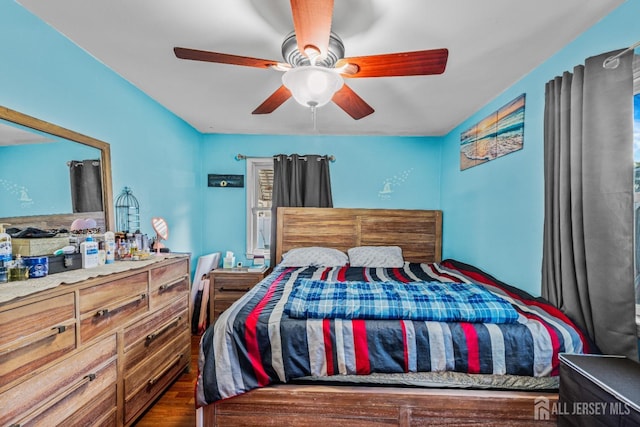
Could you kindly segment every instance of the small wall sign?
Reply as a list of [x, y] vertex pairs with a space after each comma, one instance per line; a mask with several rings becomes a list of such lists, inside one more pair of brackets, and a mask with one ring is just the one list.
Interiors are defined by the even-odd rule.
[[244, 175], [234, 175], [208, 174], [208, 187], [244, 187]]

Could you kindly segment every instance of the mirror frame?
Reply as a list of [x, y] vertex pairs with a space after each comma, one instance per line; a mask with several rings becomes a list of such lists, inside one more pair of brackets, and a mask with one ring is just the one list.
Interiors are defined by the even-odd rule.
[[0, 106], [0, 119], [32, 129], [59, 137], [98, 149], [101, 153], [102, 187], [102, 191], [105, 227], [105, 232], [115, 226], [114, 215], [111, 164], [110, 144], [102, 141], [73, 131], [39, 119], [2, 106]]

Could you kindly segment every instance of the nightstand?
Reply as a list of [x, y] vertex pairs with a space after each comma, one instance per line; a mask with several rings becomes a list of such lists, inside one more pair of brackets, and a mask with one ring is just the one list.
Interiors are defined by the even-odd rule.
[[210, 283], [210, 290], [209, 317], [212, 325], [223, 310], [228, 308], [260, 281], [269, 273], [270, 269], [260, 272], [249, 272], [247, 268], [232, 268], [230, 269], [219, 269], [213, 270], [209, 273]]
[[560, 376], [559, 399], [557, 411], [559, 426], [635, 426], [640, 425], [640, 364], [627, 358], [616, 356], [594, 355], [560, 354]]

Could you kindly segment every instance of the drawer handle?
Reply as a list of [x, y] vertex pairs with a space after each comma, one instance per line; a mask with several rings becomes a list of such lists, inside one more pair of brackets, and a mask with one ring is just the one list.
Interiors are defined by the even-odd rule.
[[170, 283], [161, 285], [158, 289], [159, 289], [159, 292], [162, 292], [166, 291], [171, 288], [182, 283], [184, 279], [180, 279], [180, 280]]
[[52, 406], [65, 399], [74, 392], [95, 379], [97, 375], [94, 373], [90, 373], [69, 386], [52, 395], [52, 396], [36, 409], [29, 413], [24, 417], [15, 425], [19, 426], [27, 423], [43, 413]]
[[146, 298], [146, 294], [144, 293], [137, 296], [123, 301], [119, 301], [110, 306], [105, 307], [97, 311], [94, 316], [97, 317], [105, 317], [111, 313], [119, 310], [133, 303], [144, 301]]
[[252, 287], [238, 288], [229, 288], [221, 287], [220, 286], [219, 291], [226, 292], [226, 291], [233, 292], [248, 292], [251, 288]]
[[167, 331], [179, 325], [179, 323], [183, 316], [179, 316], [174, 319], [166, 323], [158, 329], [146, 337], [146, 344], [147, 346], [154, 340]]
[[6, 346], [0, 347], [0, 357], [10, 353], [23, 348], [40, 341], [53, 337], [66, 331], [69, 325], [62, 324], [49, 329], [45, 329], [37, 332], [33, 334], [21, 338], [13, 342]]
[[180, 353], [171, 361], [161, 369], [159, 373], [150, 379], [149, 379], [147, 383], [149, 387], [153, 386], [161, 380], [164, 375], [183, 358], [184, 354]]

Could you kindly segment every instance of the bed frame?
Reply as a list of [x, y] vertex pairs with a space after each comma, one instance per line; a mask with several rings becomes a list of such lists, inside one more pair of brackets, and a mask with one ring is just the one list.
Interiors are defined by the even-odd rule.
[[276, 263], [280, 261], [284, 253], [297, 247], [314, 246], [332, 247], [346, 252], [350, 248], [357, 246], [374, 246], [394, 245], [402, 247], [404, 260], [427, 263], [441, 261], [442, 223], [442, 211], [371, 209], [322, 208], [278, 208], [277, 217], [276, 248]]
[[[558, 394], [540, 392], [485, 390], [339, 385], [306, 385], [284, 384], [262, 388], [200, 408], [198, 422], [205, 426], [372, 426], [475, 425], [509, 426], [556, 425], [556, 417], [550, 410], [558, 399]], [[441, 260], [442, 236], [442, 211], [431, 210], [349, 209], [341, 208], [277, 208], [276, 261], [280, 260], [284, 252], [297, 247], [324, 246], [343, 250], [362, 245], [396, 245], [402, 247], [405, 260], [415, 262], [437, 262]]]

